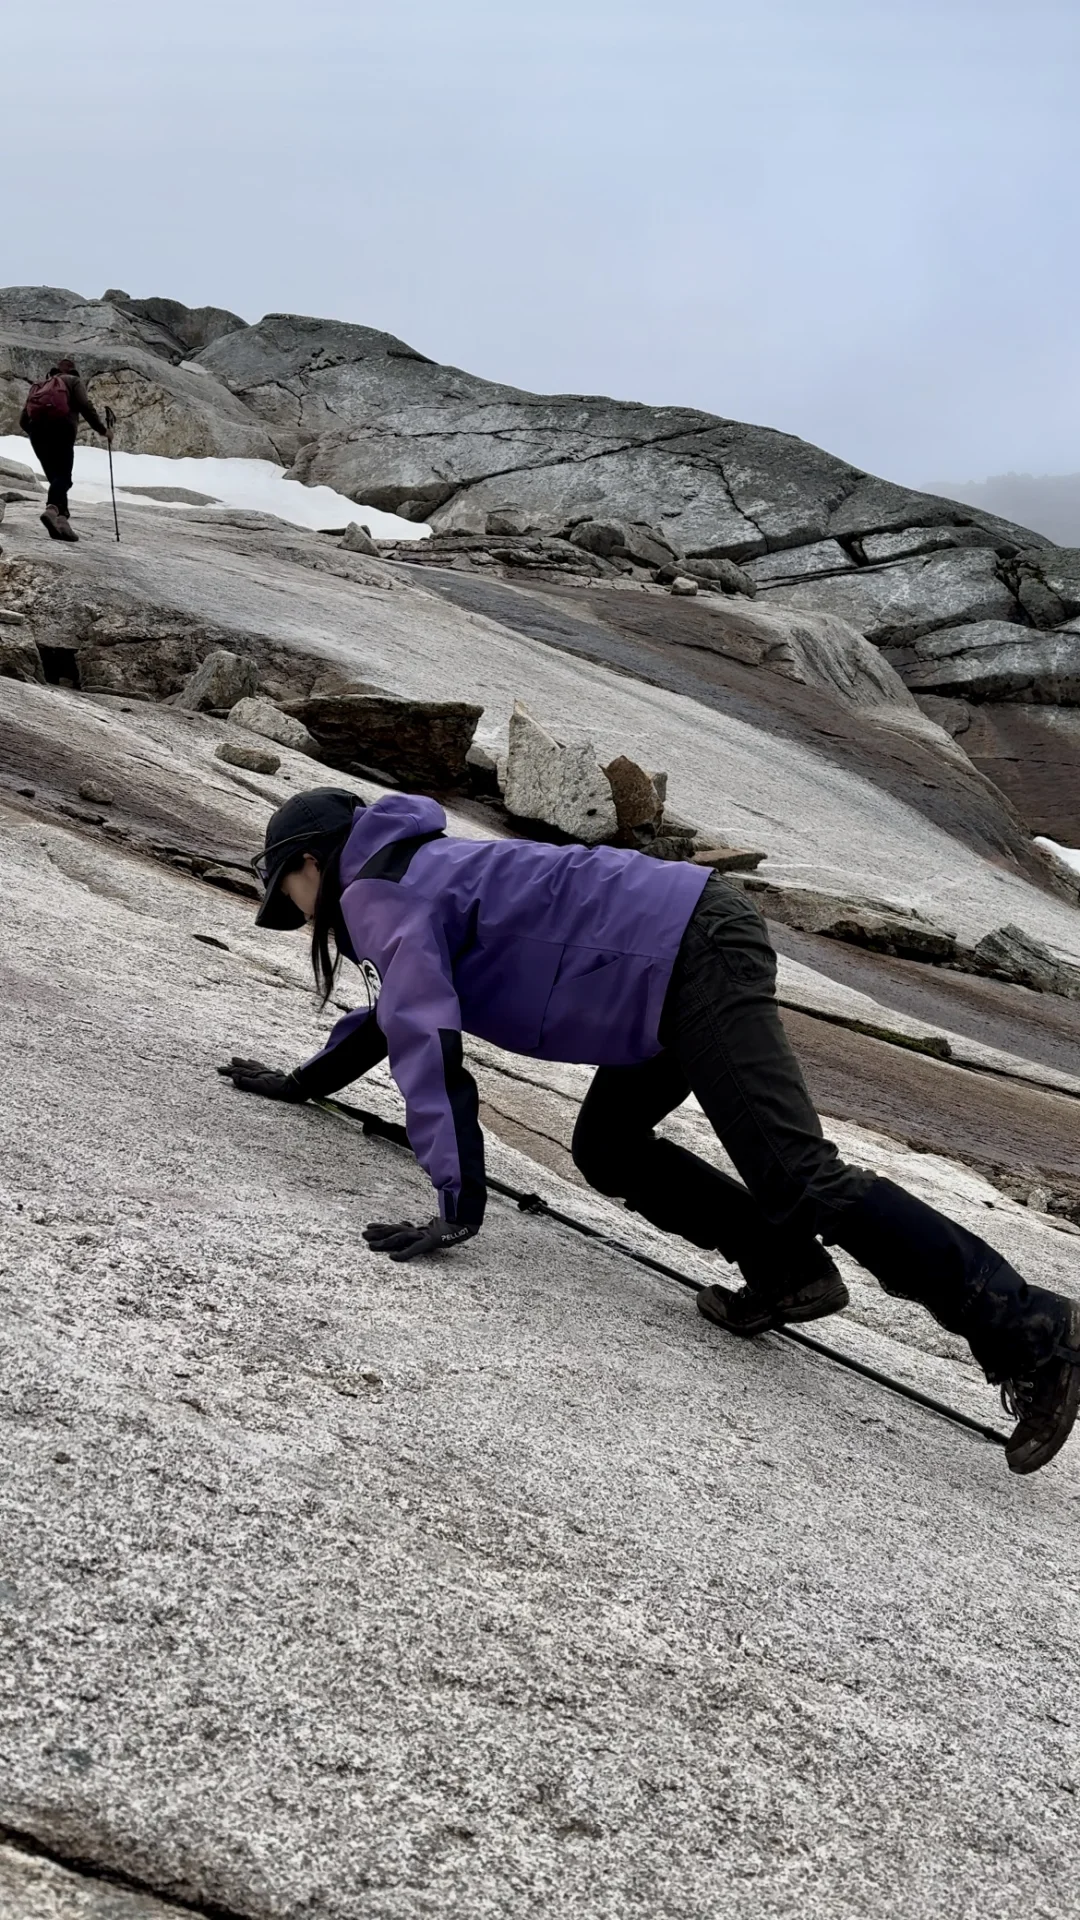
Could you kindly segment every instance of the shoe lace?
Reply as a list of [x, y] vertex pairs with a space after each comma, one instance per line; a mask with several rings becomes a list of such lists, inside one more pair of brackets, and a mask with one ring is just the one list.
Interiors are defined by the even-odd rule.
[[1030, 1378], [1013, 1378], [1001, 1383], [1000, 1396], [1003, 1409], [1008, 1416], [1017, 1421], [1023, 1420], [1032, 1410], [1035, 1388], [1035, 1382]]

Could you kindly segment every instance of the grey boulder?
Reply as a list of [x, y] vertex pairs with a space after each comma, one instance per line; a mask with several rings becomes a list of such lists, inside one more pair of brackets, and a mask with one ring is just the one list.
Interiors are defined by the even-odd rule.
[[758, 587], [747, 569], [728, 559], [691, 558], [681, 560], [681, 571], [708, 587], [718, 587], [724, 594], [754, 597]]
[[40, 474], [30, 467], [19, 462], [3, 458], [0, 462], [0, 486], [6, 487], [10, 485], [35, 492], [43, 489], [44, 483]]
[[251, 657], [234, 653], [222, 648], [215, 648], [205, 658], [189, 682], [176, 697], [175, 705], [193, 711], [231, 711], [239, 700], [254, 694], [258, 683], [258, 665]]
[[469, 786], [468, 754], [483, 708], [468, 702], [411, 699], [364, 691], [320, 694], [288, 704], [288, 714], [301, 721], [313, 736], [319, 757], [328, 765], [354, 775], [373, 777], [419, 791], [456, 789]]
[[247, 745], [237, 741], [225, 739], [214, 749], [216, 758], [234, 767], [251, 772], [271, 776], [278, 771], [281, 765], [280, 756], [266, 749]]
[[755, 870], [765, 858], [765, 854], [757, 850], [727, 846], [697, 847], [690, 857], [694, 864], [708, 867], [719, 873], [746, 873]]
[[974, 948], [970, 960], [971, 970], [1015, 983], [1036, 991], [1055, 994], [1080, 1001], [1080, 968], [1060, 959], [1046, 946], [1015, 925], [1008, 924], [986, 935]]
[[249, 696], [241, 699], [233, 706], [228, 715], [228, 724], [273, 741], [291, 750], [317, 757], [318, 748], [314, 738], [301, 721], [283, 712], [267, 699], [256, 696]]
[[532, 527], [532, 517], [527, 510], [513, 501], [494, 508], [487, 513], [485, 532], [489, 535], [519, 537], [528, 534]]
[[675, 551], [671, 544], [653, 528], [643, 523], [586, 520], [573, 527], [567, 536], [574, 545], [603, 559], [620, 557], [650, 568], [663, 567], [671, 561]]
[[0, 625], [0, 677], [44, 684], [45, 676], [39, 650], [33, 639], [5, 625]]
[[125, 485], [120, 490], [123, 494], [150, 499], [158, 504], [179, 505], [194, 507], [221, 505], [218, 497], [180, 486], [164, 485]]
[[341, 549], [348, 552], [359, 553], [374, 557], [380, 557], [380, 549], [372, 538], [367, 527], [354, 522], [349, 524], [338, 544]]

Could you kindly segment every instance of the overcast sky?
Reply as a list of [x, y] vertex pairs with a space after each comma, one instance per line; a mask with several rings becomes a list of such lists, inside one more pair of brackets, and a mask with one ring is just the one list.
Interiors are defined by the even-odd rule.
[[800, 434], [865, 467], [914, 484], [1004, 472], [1080, 470], [1079, 0], [776, 0], [546, 0], [413, 0], [403, 7], [352, 0], [51, 1], [47, 9], [15, 0], [4, 26], [4, 211], [0, 234], [0, 282], [63, 284], [92, 295], [110, 286], [230, 307], [250, 320], [275, 309], [321, 314], [388, 329], [436, 358], [525, 387], [692, 405]]

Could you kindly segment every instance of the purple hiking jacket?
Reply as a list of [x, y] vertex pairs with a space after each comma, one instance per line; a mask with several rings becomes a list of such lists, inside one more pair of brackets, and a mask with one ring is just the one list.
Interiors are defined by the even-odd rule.
[[437, 1191], [443, 1218], [479, 1225], [486, 1195], [477, 1090], [461, 1056], [463, 1030], [511, 1051], [544, 1059], [618, 1066], [636, 1064], [660, 1052], [658, 1028], [675, 956], [710, 872], [688, 863], [664, 863], [630, 851], [518, 841], [477, 841], [446, 837], [443, 808], [427, 797], [393, 794], [358, 812], [341, 858], [342, 911], [355, 959], [373, 992], [375, 1005], [352, 1012], [334, 1026], [325, 1047], [296, 1073], [301, 1089], [316, 1096], [341, 1088], [389, 1054], [391, 1072], [405, 1100], [410, 1144]]

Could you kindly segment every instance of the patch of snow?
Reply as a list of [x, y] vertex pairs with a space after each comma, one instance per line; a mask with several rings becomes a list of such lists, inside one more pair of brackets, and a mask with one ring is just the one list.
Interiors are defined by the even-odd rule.
[[1036, 836], [1036, 844], [1042, 847], [1051, 853], [1080, 876], [1080, 849], [1074, 849], [1063, 846], [1044, 836]]
[[[172, 458], [115, 451], [112, 458], [118, 495], [126, 487], [177, 486], [208, 495], [225, 508], [259, 511], [311, 530], [345, 528], [351, 521], [367, 526], [373, 539], [412, 540], [430, 537], [430, 527], [355, 502], [325, 486], [310, 487], [285, 478], [285, 469], [268, 461], [236, 458]], [[98, 504], [110, 498], [108, 455], [106, 448], [79, 445], [75, 451], [73, 505]], [[33, 468], [38, 465], [29, 441], [21, 435], [0, 436], [0, 456]], [[123, 493], [122, 507], [163, 504]], [[195, 509], [182, 503], [169, 503], [171, 510], [184, 513]]]

